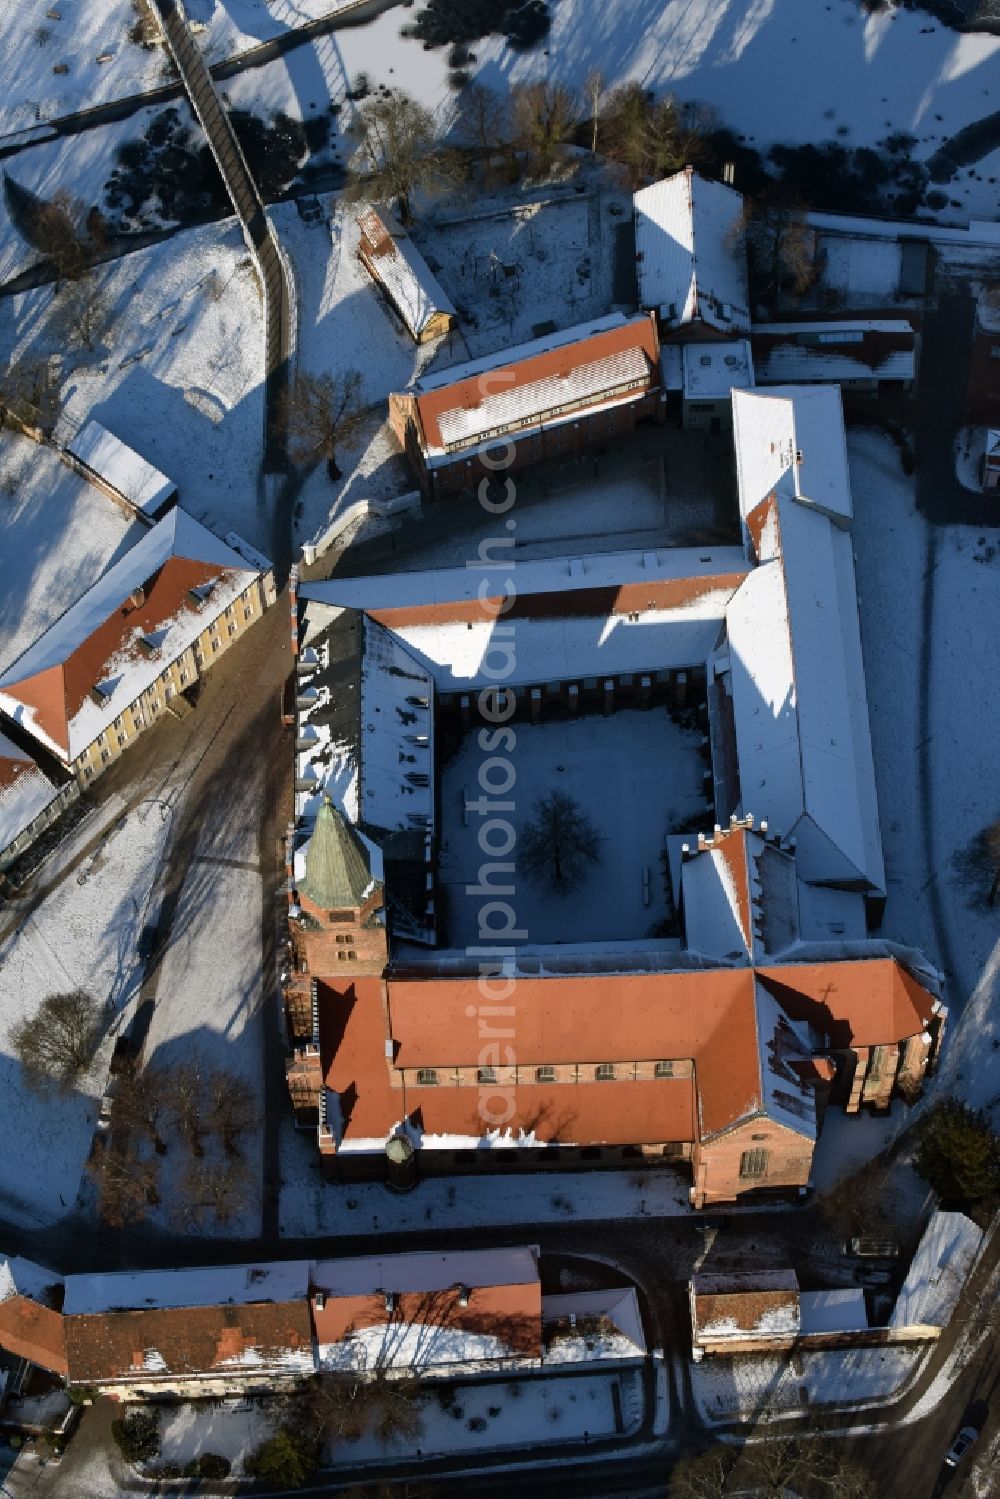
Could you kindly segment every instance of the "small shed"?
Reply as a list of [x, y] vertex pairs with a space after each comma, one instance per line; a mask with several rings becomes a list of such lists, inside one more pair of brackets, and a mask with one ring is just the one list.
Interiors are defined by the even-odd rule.
[[94, 419], [87, 421], [65, 447], [64, 456], [82, 475], [130, 512], [152, 523], [161, 518], [177, 497], [177, 486], [139, 454]]
[[396, 226], [391, 230], [375, 209], [369, 209], [356, 220], [361, 232], [358, 256], [374, 280], [381, 288], [417, 344], [442, 336], [458, 322], [456, 310], [410, 237]]

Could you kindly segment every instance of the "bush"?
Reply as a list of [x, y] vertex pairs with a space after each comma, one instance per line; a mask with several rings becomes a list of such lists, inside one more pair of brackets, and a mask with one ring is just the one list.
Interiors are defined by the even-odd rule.
[[914, 1161], [915, 1169], [934, 1189], [942, 1199], [974, 1204], [1000, 1193], [1000, 1139], [992, 1132], [987, 1114], [972, 1109], [955, 1099], [947, 1099], [933, 1110], [926, 1122]]
[[287, 1426], [278, 1429], [272, 1437], [252, 1452], [244, 1464], [246, 1476], [259, 1479], [283, 1489], [293, 1489], [305, 1486], [317, 1471], [319, 1463], [318, 1445], [308, 1437]]
[[127, 1462], [134, 1463], [148, 1461], [157, 1457], [161, 1447], [158, 1428], [158, 1418], [154, 1413], [144, 1410], [138, 1410], [112, 1423], [112, 1434], [115, 1442]]
[[231, 1462], [227, 1457], [213, 1453], [208, 1452], [201, 1454], [198, 1462], [199, 1476], [208, 1480], [222, 1480], [229, 1476], [231, 1469]]

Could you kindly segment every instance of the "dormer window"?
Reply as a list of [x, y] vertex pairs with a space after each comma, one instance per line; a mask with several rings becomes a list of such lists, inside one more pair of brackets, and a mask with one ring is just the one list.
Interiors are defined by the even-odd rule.
[[187, 600], [190, 607], [196, 612], [201, 612], [206, 606], [216, 586], [214, 579], [203, 584], [195, 586], [188, 590]]
[[102, 682], [93, 684], [89, 690], [89, 697], [98, 707], [105, 708], [109, 705], [116, 684], [114, 680], [107, 680]]

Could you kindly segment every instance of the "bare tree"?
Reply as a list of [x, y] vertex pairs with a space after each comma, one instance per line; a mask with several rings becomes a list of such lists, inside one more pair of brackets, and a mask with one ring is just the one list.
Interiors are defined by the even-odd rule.
[[815, 281], [814, 238], [806, 220], [804, 205], [795, 198], [778, 191], [756, 200], [746, 200], [740, 232], [745, 235], [755, 298], [765, 303], [773, 301], [784, 288], [799, 296]]
[[101, 1031], [101, 1011], [96, 1001], [85, 991], [80, 989], [48, 995], [42, 1002], [34, 1017], [16, 1022], [11, 1033], [12, 1045], [30, 1086], [41, 1089], [53, 1086], [68, 1089], [77, 1078], [87, 1071], [94, 1057]]
[[831, 1187], [818, 1198], [817, 1206], [828, 1223], [843, 1239], [860, 1235], [889, 1235], [891, 1230], [892, 1176], [890, 1169], [884, 1162], [877, 1159], [869, 1162]]
[[98, 346], [111, 321], [112, 309], [98, 278], [90, 271], [65, 282], [54, 305], [56, 327], [70, 346], [92, 351]]
[[352, 166], [351, 195], [386, 199], [396, 204], [404, 225], [412, 222], [412, 196], [417, 189], [430, 193], [457, 179], [460, 171], [460, 157], [442, 145], [433, 113], [401, 91], [394, 90], [365, 101], [357, 110], [350, 131], [358, 146]]
[[228, 1157], [221, 1159], [195, 1159], [190, 1163], [181, 1180], [180, 1193], [173, 1205], [173, 1216], [178, 1225], [187, 1228], [196, 1226], [211, 1218], [221, 1226], [231, 1222], [247, 1202], [253, 1184], [250, 1169], [240, 1157]]
[[635, 82], [614, 89], [607, 99], [604, 111], [604, 153], [621, 166], [627, 182], [633, 188], [675, 172], [688, 165], [697, 165], [706, 155], [705, 137], [717, 124], [715, 113], [709, 107], [693, 103], [681, 103], [671, 96], [656, 97]]
[[511, 103], [514, 145], [527, 156], [530, 171], [541, 176], [550, 170], [560, 145], [572, 138], [576, 127], [577, 112], [572, 94], [564, 85], [548, 81], [516, 84], [511, 90]]
[[963, 881], [971, 886], [975, 893], [973, 903], [977, 905], [984, 904], [994, 908], [1000, 901], [1000, 819], [996, 819], [980, 830], [966, 847], [956, 851], [952, 857], [952, 866]]
[[204, 1138], [209, 1128], [206, 1104], [206, 1071], [198, 1061], [192, 1060], [156, 1070], [155, 1077], [168, 1110], [170, 1120], [186, 1139], [194, 1156], [199, 1159], [205, 1155]]
[[497, 151], [509, 138], [509, 118], [506, 102], [497, 91], [480, 84], [470, 84], [460, 97], [454, 131], [455, 138], [462, 146], [487, 156]]
[[600, 861], [603, 840], [590, 818], [578, 803], [564, 792], [556, 789], [535, 801], [531, 819], [521, 830], [518, 841], [517, 857], [520, 870], [530, 877], [542, 880], [558, 894], [565, 895], [578, 887], [585, 878], [590, 866]]
[[695, 1455], [682, 1458], [671, 1471], [667, 1499], [721, 1499], [726, 1493], [728, 1477], [734, 1462], [733, 1451], [721, 1444]]
[[159, 1202], [157, 1187], [157, 1170], [154, 1162], [142, 1157], [133, 1150], [111, 1143], [87, 1165], [96, 1182], [99, 1196], [99, 1213], [103, 1220], [112, 1227], [121, 1227], [143, 1221], [148, 1216], [149, 1208]]
[[778, 1438], [745, 1444], [729, 1480], [732, 1491], [751, 1489], [765, 1499], [781, 1499], [792, 1490], [803, 1499], [863, 1499], [876, 1499], [876, 1489], [865, 1471], [844, 1458], [835, 1443], [825, 1443], [817, 1437]]
[[35, 428], [50, 432], [55, 424], [59, 409], [59, 391], [46, 360], [30, 360], [8, 367], [0, 373], [0, 425]]
[[296, 463], [313, 464], [325, 458], [330, 477], [335, 480], [341, 476], [336, 459], [337, 450], [355, 434], [363, 421], [365, 409], [361, 397], [361, 375], [352, 369], [338, 374], [315, 375], [300, 373], [284, 396], [279, 419], [288, 438], [292, 457]]
[[147, 1138], [158, 1155], [165, 1155], [169, 1146], [166, 1138], [171, 1116], [171, 1101], [162, 1084], [162, 1074], [152, 1070], [144, 1073], [125, 1072], [120, 1076], [114, 1096], [114, 1109], [115, 1123], [128, 1133], [136, 1132]]
[[247, 1080], [232, 1072], [220, 1069], [209, 1075], [206, 1087], [206, 1115], [211, 1128], [218, 1134], [225, 1154], [230, 1157], [240, 1154], [240, 1138], [255, 1129], [260, 1121], [260, 1113], [255, 1092]]
[[4, 195], [11, 221], [22, 236], [52, 264], [58, 282], [83, 275], [90, 263], [95, 247], [89, 242], [86, 231], [87, 212], [84, 204], [65, 188], [58, 189], [50, 199], [44, 199], [26, 189], [5, 173], [4, 178]]
[[605, 83], [603, 75], [599, 69], [594, 68], [589, 71], [584, 81], [584, 95], [590, 112], [591, 124], [591, 151], [596, 153], [598, 142], [598, 131], [601, 114], [601, 109], [605, 93]]
[[412, 1374], [390, 1375], [384, 1367], [378, 1367], [359, 1376], [345, 1373], [321, 1373], [310, 1382], [307, 1398], [310, 1416], [324, 1436], [347, 1441], [355, 1440], [370, 1430], [383, 1442], [395, 1437], [413, 1444], [420, 1436], [424, 1426], [418, 1398], [422, 1383]]

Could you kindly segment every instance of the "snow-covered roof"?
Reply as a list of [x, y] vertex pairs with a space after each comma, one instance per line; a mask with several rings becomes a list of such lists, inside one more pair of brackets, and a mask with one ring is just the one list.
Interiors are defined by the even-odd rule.
[[[517, 561], [515, 580], [518, 596], [616, 588], [621, 586], [747, 573], [747, 563], [741, 548], [740, 547], [682, 547]], [[348, 578], [337, 577], [301, 585], [300, 596], [305, 601], [375, 612], [409, 609], [503, 597], [510, 592], [511, 562], [484, 564]]]
[[410, 387], [414, 394], [421, 395], [445, 388], [472, 377], [522, 362], [572, 345], [599, 334], [624, 328], [629, 321], [644, 323], [645, 319], [630, 319], [622, 312], [612, 312], [586, 323], [565, 328], [505, 349], [498, 353], [490, 354], [448, 366], [444, 369], [420, 374], [412, 383]]
[[802, 1334], [847, 1332], [865, 1330], [868, 1326], [864, 1291], [860, 1288], [800, 1292], [800, 1329]]
[[749, 340], [742, 339], [715, 343], [687, 343], [682, 346], [683, 393], [686, 400], [717, 400], [728, 398], [732, 389], [754, 387], [754, 367]]
[[749, 899], [747, 862], [743, 838], [728, 835], [685, 860], [682, 866], [682, 889], [685, 941], [689, 949], [715, 959], [742, 962], [750, 961], [753, 954], [752, 916]]
[[364, 620], [364, 650], [361, 678], [361, 752], [360, 817], [366, 823], [388, 830], [432, 827], [435, 785], [433, 679], [428, 667], [420, 662], [394, 634], [367, 616]]
[[766, 1337], [787, 1338], [797, 1336], [800, 1326], [798, 1282], [794, 1270], [779, 1270], [718, 1273], [697, 1272], [689, 1283], [693, 1328], [696, 1342], [719, 1340], [737, 1343]]
[[0, 732], [0, 855], [60, 794], [60, 788], [53, 785], [30, 757]]
[[373, 274], [382, 284], [413, 337], [418, 339], [434, 315], [442, 313], [457, 317], [456, 310], [410, 237], [394, 225], [390, 229], [373, 209], [359, 218], [360, 226], [375, 248], [366, 255], [366, 263]]
[[680, 327], [698, 319], [723, 332], [748, 330], [750, 325], [746, 259], [741, 232], [743, 197], [729, 186], [703, 178], [690, 167], [633, 195], [640, 304], [658, 311], [663, 322]]
[[[550, 1329], [550, 1338], [546, 1352], [546, 1362], [578, 1362], [601, 1358], [633, 1357], [646, 1352], [646, 1342], [635, 1287], [615, 1287], [601, 1290], [561, 1293], [542, 1296], [542, 1326]], [[594, 1329], [594, 1321], [608, 1324], [606, 1329]], [[560, 1324], [555, 1336], [551, 1336], [552, 1324]], [[575, 1318], [576, 1326], [568, 1325]]]
[[539, 1279], [537, 1247], [519, 1247], [447, 1252], [419, 1252], [355, 1257], [314, 1262], [311, 1268], [312, 1288], [323, 1290], [328, 1297], [350, 1297], [382, 1291], [426, 1293], [452, 1289], [457, 1286], [476, 1287], [531, 1284]]
[[863, 884], [884, 891], [884, 873], [851, 540], [821, 512], [780, 496], [768, 506], [768, 520], [760, 531], [768, 555], [739, 588], [725, 612], [742, 805], [767, 820], [772, 830], [797, 839], [797, 867], [803, 880]]
[[66, 451], [136, 510], [153, 516], [176, 492], [176, 485], [130, 447], [95, 420], [90, 418], [66, 445]]
[[766, 391], [733, 389], [732, 398], [733, 425], [740, 510], [744, 522], [757, 505], [773, 492], [791, 495], [803, 503], [814, 505], [845, 525], [851, 521], [852, 507], [841, 399], [838, 385], [821, 386], [774, 386]]
[[48, 1304], [48, 1295], [52, 1287], [60, 1284], [62, 1278], [52, 1270], [33, 1261], [17, 1256], [10, 1256], [0, 1261], [0, 1304], [16, 1296], [23, 1296], [44, 1304]]
[[758, 981], [755, 986], [758, 1051], [762, 1084], [762, 1103], [768, 1117], [810, 1140], [815, 1140], [817, 1133], [815, 1092], [790, 1063], [810, 1057], [811, 1051], [805, 1028], [794, 1024], [787, 1016], [769, 991]]
[[248, 1305], [303, 1300], [308, 1297], [310, 1261], [296, 1260], [227, 1266], [69, 1275], [66, 1279], [66, 1295], [63, 1310], [67, 1316], [134, 1310]]
[[555, 374], [485, 396], [477, 406], [470, 408], [463, 405], [440, 413], [438, 423], [445, 448], [449, 450], [486, 440], [494, 433], [528, 422], [565, 407], [574, 408], [624, 387], [634, 388], [649, 383], [649, 363], [642, 348], [623, 349], [608, 357], [578, 364], [564, 374]]
[[915, 373], [915, 335], [911, 323], [901, 319], [862, 319], [857, 321], [754, 324], [753, 345], [756, 376], [759, 384], [783, 384], [799, 381], [839, 381], [877, 378], [881, 380], [913, 380]]
[[[257, 569], [178, 506], [149, 531], [0, 676], [0, 707], [67, 761], [74, 759], [106, 728], [110, 720], [161, 675], [165, 665], [193, 643], [211, 621], [259, 575]], [[191, 586], [204, 587], [205, 610], [191, 609], [187, 601]], [[121, 614], [124, 604], [141, 593], [143, 603], [135, 603], [135, 624]], [[139, 649], [140, 638], [154, 639], [156, 650], [148, 655]], [[106, 700], [101, 706], [90, 697], [90, 688], [100, 688]], [[175, 567], [177, 578], [170, 580], [170, 565]]]
[[936, 1211], [929, 1221], [910, 1266], [889, 1319], [889, 1326], [895, 1328], [918, 1326], [944, 1327], [952, 1316], [983, 1238], [983, 1231], [966, 1216], [958, 1212]]

